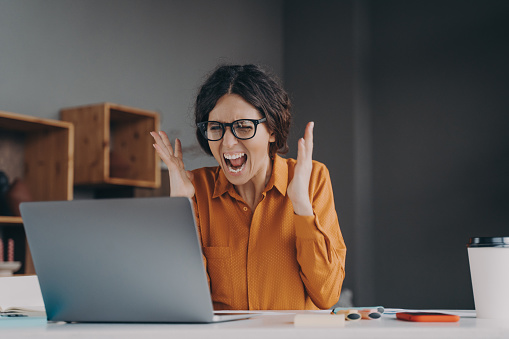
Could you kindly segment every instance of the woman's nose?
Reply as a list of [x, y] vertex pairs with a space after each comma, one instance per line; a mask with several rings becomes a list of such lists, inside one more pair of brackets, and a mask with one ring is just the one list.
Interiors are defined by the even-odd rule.
[[223, 144], [226, 146], [228, 146], [236, 144], [238, 141], [238, 140], [232, 132], [231, 127], [226, 127], [225, 133], [223, 137]]

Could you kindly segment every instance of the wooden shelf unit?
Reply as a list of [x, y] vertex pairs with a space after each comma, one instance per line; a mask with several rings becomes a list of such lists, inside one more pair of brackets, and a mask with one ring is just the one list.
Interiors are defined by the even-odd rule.
[[[57, 120], [43, 119], [30, 116], [0, 111], [0, 169], [6, 173], [11, 182], [16, 178], [22, 179], [27, 186], [33, 201], [64, 200], [73, 200], [73, 178], [74, 126], [70, 123]], [[0, 231], [17, 229], [24, 234], [21, 216], [0, 216]], [[29, 274], [35, 274], [28, 246], [25, 240], [25, 255], [23, 259], [22, 273]]]
[[127, 186], [156, 188], [161, 185], [160, 171], [160, 160], [152, 146], [153, 140], [149, 133], [159, 129], [159, 116], [157, 112], [138, 109], [111, 103], [96, 104], [62, 109], [60, 113], [61, 120], [74, 123], [75, 129], [75, 161], [74, 184], [87, 186], [122, 185]]
[[0, 224], [22, 224], [22, 218], [18, 216], [0, 216]]

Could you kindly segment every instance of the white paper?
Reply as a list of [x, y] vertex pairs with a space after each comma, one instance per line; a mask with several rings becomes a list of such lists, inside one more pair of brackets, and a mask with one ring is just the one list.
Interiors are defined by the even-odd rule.
[[0, 306], [4, 312], [9, 307], [24, 308], [38, 310], [44, 310], [44, 304], [37, 276], [24, 276], [0, 277]]

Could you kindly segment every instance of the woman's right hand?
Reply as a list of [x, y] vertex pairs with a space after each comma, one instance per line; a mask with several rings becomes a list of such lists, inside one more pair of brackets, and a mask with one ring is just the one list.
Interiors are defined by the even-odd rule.
[[192, 183], [193, 175], [190, 171], [186, 171], [185, 168], [182, 155], [182, 147], [179, 139], [175, 139], [175, 149], [174, 151], [166, 133], [161, 130], [158, 134], [155, 131], [150, 133], [155, 142], [154, 147], [161, 158], [167, 166], [169, 171], [170, 187], [170, 196], [177, 197], [186, 197], [191, 198], [195, 195], [195, 190]]

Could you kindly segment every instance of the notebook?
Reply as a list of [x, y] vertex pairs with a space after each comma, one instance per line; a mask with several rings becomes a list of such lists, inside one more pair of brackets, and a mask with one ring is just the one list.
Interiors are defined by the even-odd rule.
[[137, 198], [36, 202], [21, 203], [20, 209], [46, 309], [47, 319], [51, 321], [81, 322], [207, 323], [247, 318], [257, 314], [214, 314], [191, 200], [187, 198], [164, 197], [160, 198]]

